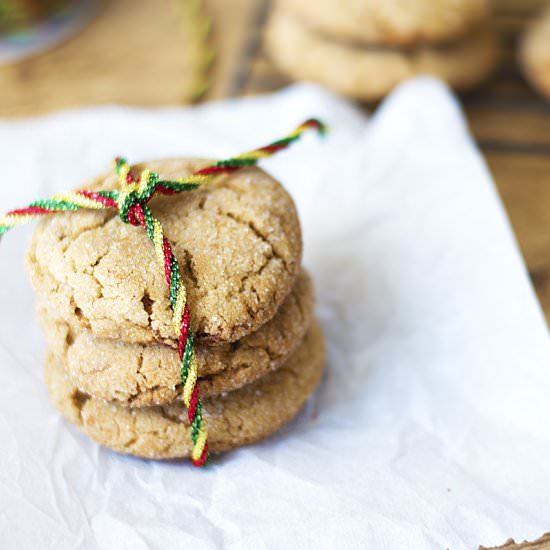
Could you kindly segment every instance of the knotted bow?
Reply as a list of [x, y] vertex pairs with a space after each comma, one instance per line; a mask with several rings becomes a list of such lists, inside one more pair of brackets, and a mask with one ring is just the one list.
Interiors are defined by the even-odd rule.
[[178, 340], [178, 352], [181, 363], [180, 372], [183, 389], [182, 398], [187, 408], [193, 444], [192, 463], [196, 466], [204, 466], [208, 457], [207, 431], [202, 412], [202, 405], [197, 386], [197, 365], [194, 346], [194, 335], [190, 325], [190, 316], [185, 285], [182, 281], [180, 267], [160, 222], [155, 218], [148, 204], [155, 195], [170, 195], [195, 189], [208, 183], [218, 175], [231, 173], [244, 167], [256, 165], [260, 159], [270, 156], [296, 142], [307, 129], [315, 129], [323, 136], [326, 127], [317, 119], [308, 119], [285, 137], [262, 147], [225, 160], [219, 161], [186, 177], [175, 180], [161, 180], [158, 174], [145, 168], [138, 177], [123, 157], [115, 159], [115, 167], [121, 189], [105, 191], [80, 190], [54, 196], [50, 199], [35, 201], [25, 208], [11, 211], [0, 219], [0, 237], [14, 227], [45, 215], [84, 209], [117, 209], [120, 218], [124, 223], [143, 227], [154, 246], [156, 255], [168, 285], [173, 327]]

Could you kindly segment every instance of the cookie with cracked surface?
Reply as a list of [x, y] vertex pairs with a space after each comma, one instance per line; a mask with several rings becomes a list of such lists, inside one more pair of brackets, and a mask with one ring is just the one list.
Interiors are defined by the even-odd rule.
[[[58, 358], [79, 390], [96, 398], [117, 402], [124, 406], [137, 407], [169, 404], [181, 395], [180, 361], [177, 351], [165, 345], [138, 345], [97, 338], [89, 331], [75, 330], [64, 321], [54, 321], [43, 309], [39, 315], [50, 351]], [[264, 325], [257, 331], [232, 344], [212, 347], [199, 344], [196, 349], [198, 368], [198, 386], [201, 397], [216, 395], [237, 389], [258, 379], [281, 366], [300, 345], [311, 323], [314, 303], [313, 285], [308, 274], [303, 270], [293, 289], [273, 319]]]
[[519, 55], [520, 65], [524, 74], [531, 85], [542, 95], [550, 100], [550, 8], [542, 12], [540, 16], [527, 28], [522, 38], [519, 51]]
[[[214, 453], [220, 453], [264, 439], [276, 431], [295, 416], [303, 406], [320, 381], [325, 362], [324, 341], [319, 325], [314, 324], [299, 349], [281, 368], [269, 374], [258, 381], [226, 395], [208, 398], [203, 401], [203, 410], [209, 434], [209, 448]], [[127, 453], [146, 458], [159, 459], [184, 458], [190, 455], [192, 446], [186, 408], [180, 403], [159, 407], [132, 409], [91, 397], [76, 388], [54, 355], [50, 353], [45, 364], [45, 379], [51, 399], [55, 405], [66, 418], [97, 443], [123, 453]]]
[[[150, 203], [151, 209], [161, 222], [179, 260], [191, 307], [191, 321], [198, 341], [211, 344], [233, 342], [253, 332], [273, 317], [293, 286], [299, 271], [302, 249], [300, 225], [293, 201], [280, 184], [261, 169], [250, 167], [222, 176], [202, 188], [170, 197], [156, 197]], [[48, 307], [53, 315], [92, 331], [96, 336], [143, 344], [163, 342], [176, 347], [177, 341], [171, 321], [171, 313], [165, 279], [151, 244], [142, 228], [124, 225], [114, 211], [80, 211], [56, 215], [42, 221], [35, 232], [27, 258], [28, 270], [37, 293], [46, 298]], [[160, 173], [161, 178], [175, 178], [187, 175], [209, 164], [205, 160], [187, 159], [171, 159], [136, 165], [135, 170], [147, 168]], [[112, 189], [118, 186], [116, 175], [108, 175], [84, 187], [90, 189]]]
[[299, 80], [309, 80], [320, 83], [337, 92], [365, 101], [380, 99], [405, 80], [421, 74], [431, 74], [442, 79], [455, 88], [461, 90], [472, 88], [489, 75], [497, 62], [498, 50], [494, 34], [485, 28], [458, 42], [440, 47], [422, 47], [417, 49], [403, 50], [360, 46], [331, 41], [303, 26], [295, 19], [275, 11], [266, 28], [265, 41], [268, 54], [279, 69], [290, 77]]
[[305, 0], [279, 0], [278, 3], [285, 12], [291, 14], [302, 23], [334, 39], [353, 41], [363, 44], [372, 44], [398, 46], [416, 46], [422, 43], [446, 42], [460, 38], [487, 19], [490, 13], [489, 0]]

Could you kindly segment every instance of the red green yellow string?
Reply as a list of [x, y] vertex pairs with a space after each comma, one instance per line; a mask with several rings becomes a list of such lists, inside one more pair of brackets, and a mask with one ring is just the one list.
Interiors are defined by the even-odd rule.
[[154, 217], [148, 203], [155, 194], [169, 195], [198, 188], [222, 174], [227, 174], [248, 166], [256, 165], [260, 160], [286, 148], [299, 139], [306, 130], [315, 129], [321, 134], [325, 134], [325, 126], [317, 119], [308, 119], [287, 136], [265, 146], [213, 164], [189, 176], [174, 180], [161, 180], [158, 174], [145, 169], [138, 177], [123, 158], [115, 158], [115, 167], [121, 189], [109, 191], [92, 191], [82, 190], [60, 194], [46, 200], [38, 200], [24, 208], [10, 211], [4, 217], [0, 217], [0, 236], [15, 227], [46, 215], [83, 209], [116, 209], [124, 223], [143, 227], [154, 247], [155, 253], [168, 285], [173, 327], [178, 339], [178, 351], [181, 363], [180, 371], [183, 390], [183, 401], [187, 408], [193, 444], [192, 463], [196, 466], [203, 466], [208, 458], [207, 430], [202, 411], [202, 404], [198, 393], [197, 378], [198, 374], [194, 348], [194, 336], [190, 323], [190, 316], [186, 289], [182, 279], [179, 264], [159, 220]]

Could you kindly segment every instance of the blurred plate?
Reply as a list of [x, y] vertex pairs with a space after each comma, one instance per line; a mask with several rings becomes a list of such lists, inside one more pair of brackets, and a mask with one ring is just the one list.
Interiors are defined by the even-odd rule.
[[95, 0], [74, 0], [58, 13], [39, 23], [33, 25], [24, 30], [17, 31], [16, 33], [0, 36], [0, 64], [12, 63], [45, 50], [59, 43], [81, 30], [97, 11], [99, 2]]

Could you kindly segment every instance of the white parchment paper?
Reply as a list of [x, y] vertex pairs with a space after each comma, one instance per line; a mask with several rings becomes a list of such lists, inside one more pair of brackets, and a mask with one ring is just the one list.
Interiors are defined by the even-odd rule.
[[548, 333], [507, 220], [484, 162], [473, 144], [456, 101], [438, 82], [420, 79], [398, 89], [369, 120], [352, 105], [313, 86], [299, 85], [268, 97], [230, 101], [188, 110], [147, 111], [113, 107], [72, 111], [38, 119], [0, 123], [0, 204], [3, 211], [72, 187], [107, 168], [115, 155], [123, 154], [131, 161], [181, 154], [221, 157], [253, 148], [285, 133], [312, 114], [328, 121], [332, 131], [323, 142], [310, 135], [302, 143], [262, 164], [285, 182], [298, 204], [305, 236], [305, 264], [313, 273], [318, 293], [318, 311], [328, 338], [328, 370], [320, 390], [295, 422], [267, 442], [228, 454], [201, 472], [185, 463], [154, 463], [126, 457], [101, 449], [62, 420], [49, 403], [40, 373], [44, 348], [33, 314], [33, 294], [23, 272], [23, 252], [32, 227], [8, 233], [0, 245], [0, 542], [1, 550], [160, 549], [462, 549], [504, 542], [509, 537], [534, 538], [550, 529], [550, 350]]

